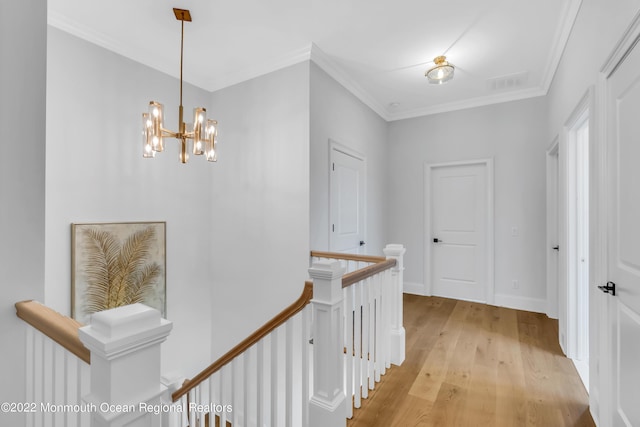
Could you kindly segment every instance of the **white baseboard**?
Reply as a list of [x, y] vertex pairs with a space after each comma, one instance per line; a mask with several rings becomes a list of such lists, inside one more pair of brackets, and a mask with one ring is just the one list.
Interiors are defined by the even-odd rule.
[[[494, 304], [498, 306], [546, 314], [547, 306], [546, 300], [542, 299], [501, 294], [496, 294], [494, 297]], [[424, 296], [428, 296], [422, 283], [410, 282], [405, 281], [403, 289], [404, 293]]]
[[579, 360], [571, 359], [577, 371], [588, 394], [589, 392], [589, 365], [587, 361], [583, 361]]
[[405, 281], [403, 285], [403, 291], [404, 293], [417, 295], [424, 296], [426, 295], [424, 287], [424, 285], [420, 283], [410, 282]]
[[509, 295], [501, 294], [495, 294], [494, 299], [494, 305], [515, 309], [540, 313], [546, 314], [547, 306], [546, 300], [542, 299]]

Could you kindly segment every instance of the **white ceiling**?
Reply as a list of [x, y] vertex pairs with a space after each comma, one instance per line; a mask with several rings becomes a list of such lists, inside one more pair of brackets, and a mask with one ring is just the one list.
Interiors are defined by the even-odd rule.
[[[49, 24], [130, 58], [177, 77], [179, 73], [180, 26], [171, 9], [177, 7], [190, 10], [194, 22], [185, 23], [184, 80], [211, 91], [311, 58], [386, 120], [394, 120], [542, 95], [547, 92], [582, 0], [366, 0], [134, 0], [48, 0]], [[429, 85], [424, 75], [425, 70], [433, 65], [433, 58], [443, 53], [456, 68], [454, 79], [444, 85]], [[489, 79], [511, 77], [509, 81], [502, 80], [493, 88]]]

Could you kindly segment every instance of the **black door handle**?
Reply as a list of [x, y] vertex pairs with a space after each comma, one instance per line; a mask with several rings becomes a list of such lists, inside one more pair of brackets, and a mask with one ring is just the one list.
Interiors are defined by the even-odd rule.
[[614, 296], [616, 295], [616, 294], [615, 290], [616, 286], [614, 282], [609, 281], [606, 285], [602, 286], [599, 286], [597, 287], [605, 293], [609, 293]]
[[360, 246], [364, 246], [365, 245], [365, 241], [361, 240], [359, 243]]
[[554, 250], [559, 251], [559, 246], [557, 245], [552, 248]]
[[442, 242], [443, 241], [437, 238], [435, 238], [434, 237], [433, 242], [436, 243]]

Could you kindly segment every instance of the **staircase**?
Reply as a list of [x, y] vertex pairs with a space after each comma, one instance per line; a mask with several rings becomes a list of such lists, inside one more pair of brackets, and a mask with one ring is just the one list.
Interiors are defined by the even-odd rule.
[[177, 427], [214, 426], [300, 426], [320, 427], [343, 426], [392, 365], [400, 365], [404, 361], [405, 337], [402, 322], [403, 256], [405, 249], [400, 245], [389, 245], [383, 250], [387, 257], [311, 252], [309, 274], [312, 280], [305, 283], [300, 297], [276, 316], [198, 374], [177, 388], [162, 383], [160, 368], [161, 345], [173, 326], [155, 310], [140, 304], [122, 307], [94, 314], [90, 325], [84, 326], [34, 301], [16, 303], [17, 315], [28, 324], [27, 401], [35, 402], [38, 410], [26, 413], [28, 426], [162, 426]]

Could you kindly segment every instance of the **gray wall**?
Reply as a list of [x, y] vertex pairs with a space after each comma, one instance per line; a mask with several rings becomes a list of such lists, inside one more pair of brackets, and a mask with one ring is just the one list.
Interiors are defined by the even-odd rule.
[[167, 221], [167, 319], [174, 321], [174, 330], [164, 345], [163, 374], [191, 376], [298, 297], [303, 287], [308, 260], [309, 117], [308, 108], [308, 63], [294, 66], [212, 93], [185, 84], [184, 104], [188, 122], [192, 107], [205, 106], [210, 117], [219, 120], [219, 161], [215, 165], [193, 155], [186, 166], [177, 162], [178, 141], [167, 139], [165, 151], [152, 159], [141, 158], [140, 121], [150, 99], [165, 103], [165, 125], [176, 130], [179, 82], [171, 77], [50, 27], [47, 100], [46, 287], [45, 304], [69, 314], [70, 286], [70, 222]]
[[299, 297], [307, 277], [309, 240], [309, 63], [302, 63], [214, 92], [211, 97], [212, 110], [220, 123], [220, 158], [214, 169], [211, 183], [211, 218], [202, 226], [212, 244], [213, 293], [212, 298], [213, 357], [217, 357], [228, 350]]
[[[163, 371], [167, 373], [176, 370], [190, 375], [209, 361], [211, 323], [209, 305], [212, 290], [211, 239], [203, 235], [203, 225], [209, 223], [212, 213], [211, 196], [215, 166], [193, 155], [188, 165], [178, 163], [178, 140], [167, 139], [165, 151], [152, 159], [143, 159], [141, 153], [141, 113], [146, 110], [150, 99], [165, 103], [165, 125], [176, 131], [179, 96], [178, 80], [49, 26], [48, 37], [46, 199], [46, 256], [45, 303], [64, 314], [70, 314], [70, 224], [86, 222], [167, 221], [166, 284], [167, 318], [174, 321], [174, 329], [164, 347]], [[184, 103], [188, 118], [193, 106], [209, 107], [210, 93], [185, 84]], [[192, 351], [183, 352], [187, 345]]]
[[387, 123], [375, 113], [315, 64], [311, 62], [311, 98], [310, 102], [311, 122], [311, 141], [310, 170], [311, 176], [310, 199], [310, 226], [311, 250], [329, 250], [329, 138], [364, 155], [366, 159], [366, 245], [365, 253], [373, 255], [382, 255], [382, 248], [388, 243], [387, 230], [388, 169], [387, 148]]
[[[494, 158], [495, 196], [495, 283], [496, 303], [544, 310], [544, 300], [546, 296], [545, 255], [545, 131], [546, 115], [544, 97], [500, 104], [393, 122], [389, 124], [390, 210], [389, 232], [391, 240], [404, 243], [407, 249], [405, 257], [405, 280], [412, 289], [425, 285], [424, 268], [424, 178], [425, 163], [432, 164], [490, 158]], [[511, 227], [518, 227], [518, 237], [511, 237]], [[519, 289], [511, 289], [512, 279], [518, 279]]]
[[[0, 112], [0, 138], [2, 150], [0, 157], [0, 289], [0, 341], [2, 345], [0, 369], [0, 402], [23, 402], [25, 398], [25, 324], [15, 316], [14, 302], [28, 299], [42, 299], [44, 295], [45, 179], [44, 175], [45, 157], [45, 95], [46, 73], [46, 1], [34, 0], [26, 0], [15, 2], [0, 2]], [[0, 425], [22, 425], [24, 418], [18, 414], [0, 413]]]

